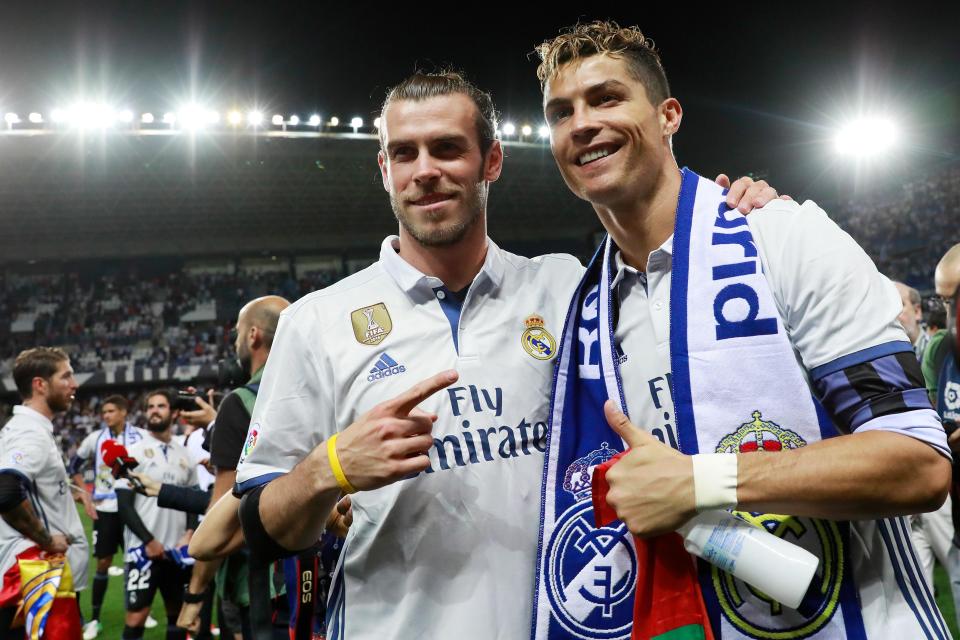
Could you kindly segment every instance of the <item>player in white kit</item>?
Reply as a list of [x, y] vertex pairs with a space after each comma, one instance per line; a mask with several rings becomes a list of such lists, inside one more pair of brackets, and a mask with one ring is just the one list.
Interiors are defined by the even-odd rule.
[[[24, 404], [14, 407], [14, 414], [0, 432], [0, 573], [4, 577], [0, 593], [0, 637], [17, 637], [17, 632], [7, 635], [20, 601], [26, 594], [22, 593], [20, 562], [66, 555], [66, 567], [55, 577], [57, 594], [49, 611], [39, 602], [25, 607], [35, 615], [26, 621], [34, 633], [45, 621], [46, 629], [72, 640], [80, 635], [80, 616], [75, 593], [86, 587], [89, 549], [70, 489], [69, 480], [60, 449], [54, 437], [52, 419], [55, 413], [68, 410], [78, 387], [67, 355], [59, 349], [40, 347], [22, 352], [15, 361], [13, 375]], [[18, 637], [23, 637], [24, 620], [20, 620]]]
[[97, 560], [91, 598], [92, 610], [91, 619], [84, 625], [84, 639], [89, 640], [97, 637], [102, 629], [100, 613], [108, 585], [114, 554], [118, 548], [123, 550], [123, 524], [118, 513], [116, 496], [111, 468], [104, 464], [101, 446], [107, 440], [112, 440], [127, 448], [144, 437], [144, 431], [126, 422], [128, 402], [122, 395], [110, 395], [101, 402], [101, 416], [105, 425], [100, 429], [93, 431], [83, 440], [78, 448], [71, 468], [74, 485], [84, 486], [82, 471], [84, 464], [92, 462], [94, 474], [94, 486], [93, 497], [97, 517], [94, 521], [93, 545], [94, 556]]
[[[158, 507], [156, 498], [133, 493], [127, 480], [118, 480], [116, 486], [120, 515], [126, 527], [124, 534], [125, 558], [125, 598], [127, 610], [123, 638], [129, 640], [142, 639], [145, 622], [155, 595], [159, 589], [164, 602], [167, 618], [166, 639], [171, 640], [186, 638], [186, 632], [175, 625], [190, 572], [183, 560], [182, 550], [195, 526], [195, 517], [180, 511]], [[183, 486], [197, 485], [196, 467], [190, 452], [172, 438], [174, 415], [171, 408], [174, 393], [158, 389], [145, 397], [148, 435], [128, 448], [129, 455], [138, 461], [137, 471], [158, 482]]]
[[[919, 569], [904, 520], [892, 516], [934, 509], [943, 501], [950, 477], [950, 454], [943, 431], [925, 395], [915, 356], [897, 320], [900, 297], [860, 248], [814, 204], [774, 203], [744, 219], [718, 207], [695, 208], [720, 197], [719, 191], [675, 164], [670, 138], [679, 128], [682, 110], [670, 93], [657, 55], [638, 29], [596, 22], [578, 26], [540, 47], [545, 117], [551, 128], [551, 147], [565, 181], [574, 193], [592, 204], [609, 234], [610, 302], [615, 320], [605, 336], [630, 421], [616, 409], [620, 397], [607, 396], [606, 419], [633, 449], [607, 472], [609, 503], [634, 534], [647, 537], [675, 530], [702, 509], [736, 507], [745, 518], [816, 551], [822, 560], [815, 587], [798, 611], [788, 610], [706, 564], [700, 573], [711, 624], [717, 637], [945, 638], [949, 635]], [[756, 338], [785, 335], [783, 353], [758, 369]], [[787, 405], [805, 403], [813, 416], [810, 393], [823, 405], [819, 425], [792, 421]], [[725, 420], [705, 420], [742, 401], [751, 409]], [[782, 386], [800, 399], [782, 393], [763, 405], [765, 390]], [[733, 256], [739, 262], [708, 264], [715, 255]], [[794, 388], [782, 381], [788, 372], [800, 383]], [[711, 296], [682, 295], [696, 287]], [[558, 388], [558, 396], [568, 401], [575, 395]], [[700, 502], [706, 488], [715, 502]], [[581, 331], [578, 345], [591, 353]], [[757, 381], [756, 395], [744, 390]]]
[[[519, 638], [529, 632], [537, 511], [556, 339], [570, 293], [583, 269], [571, 256], [551, 255], [530, 259], [504, 252], [486, 236], [486, 198], [490, 184], [499, 177], [503, 157], [490, 98], [455, 74], [416, 74], [390, 92], [381, 121], [383, 183], [400, 224], [400, 235], [384, 240], [378, 263], [332, 286], [301, 299], [283, 313], [261, 386], [238, 475], [238, 492], [247, 494], [241, 510], [247, 540], [254, 551], [304, 548], [317, 539], [338, 495], [353, 490], [353, 519], [332, 588], [328, 617], [328, 638], [438, 638], [454, 632], [461, 638]], [[441, 373], [404, 392], [415, 381], [447, 368], [458, 372]]]

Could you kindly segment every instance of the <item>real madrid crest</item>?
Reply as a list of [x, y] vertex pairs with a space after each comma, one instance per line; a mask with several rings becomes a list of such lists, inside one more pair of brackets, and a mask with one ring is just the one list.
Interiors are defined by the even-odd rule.
[[356, 339], [362, 344], [372, 346], [380, 344], [389, 334], [392, 330], [392, 322], [388, 311], [384, 303], [377, 304], [356, 310], [351, 313], [351, 322]]
[[154, 453], [153, 449], [148, 448], [144, 450], [144, 453], [145, 457], [149, 458], [153, 458], [155, 454]]
[[762, 415], [760, 411], [753, 411], [752, 416], [753, 420], [742, 424], [736, 431], [725, 436], [716, 447], [716, 453], [743, 453], [755, 451], [779, 451], [785, 449], [794, 449], [807, 445], [800, 435], [771, 421], [762, 420]]
[[521, 337], [521, 343], [524, 350], [530, 355], [539, 360], [549, 360], [554, 357], [556, 350], [556, 341], [552, 335], [545, 329], [545, 324], [544, 319], [540, 316], [535, 314], [528, 317], [524, 322], [526, 328]]

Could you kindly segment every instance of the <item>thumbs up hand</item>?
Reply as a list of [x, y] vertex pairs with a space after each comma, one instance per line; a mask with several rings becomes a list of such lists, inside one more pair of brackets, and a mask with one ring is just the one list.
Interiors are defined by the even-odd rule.
[[[398, 396], [378, 404], [340, 432], [336, 442], [337, 456], [346, 479], [359, 491], [375, 489], [417, 474], [429, 467], [428, 453], [433, 445], [432, 427], [438, 416], [416, 408], [420, 403], [458, 379], [457, 371], [448, 370], [423, 380]], [[313, 450], [322, 456], [327, 456], [326, 447], [321, 446]]]
[[664, 444], [653, 436], [635, 426], [609, 399], [603, 408], [608, 425], [630, 446], [629, 452], [607, 471], [606, 478], [610, 488], [605, 499], [632, 533], [641, 537], [651, 537], [677, 529], [696, 514], [692, 458]]

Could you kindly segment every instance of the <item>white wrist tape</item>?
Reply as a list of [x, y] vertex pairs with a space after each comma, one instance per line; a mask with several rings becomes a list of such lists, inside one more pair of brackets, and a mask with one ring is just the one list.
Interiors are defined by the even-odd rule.
[[737, 485], [738, 471], [736, 454], [715, 453], [692, 455], [695, 490], [695, 505], [698, 512], [717, 509], [728, 509], [735, 508], [737, 504]]

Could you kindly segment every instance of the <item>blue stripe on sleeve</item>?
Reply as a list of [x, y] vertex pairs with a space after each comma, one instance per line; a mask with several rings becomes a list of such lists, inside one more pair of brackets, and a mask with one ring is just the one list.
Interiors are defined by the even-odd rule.
[[285, 474], [281, 472], [272, 472], [251, 478], [243, 482], [235, 484], [234, 491], [234, 495], [239, 496], [256, 487], [267, 484], [274, 479]]
[[902, 352], [913, 352], [913, 347], [907, 341], [893, 341], [858, 351], [839, 358], [833, 361], [814, 368], [809, 372], [814, 380], [818, 380], [827, 375], [861, 363], [871, 361], [884, 356]]

